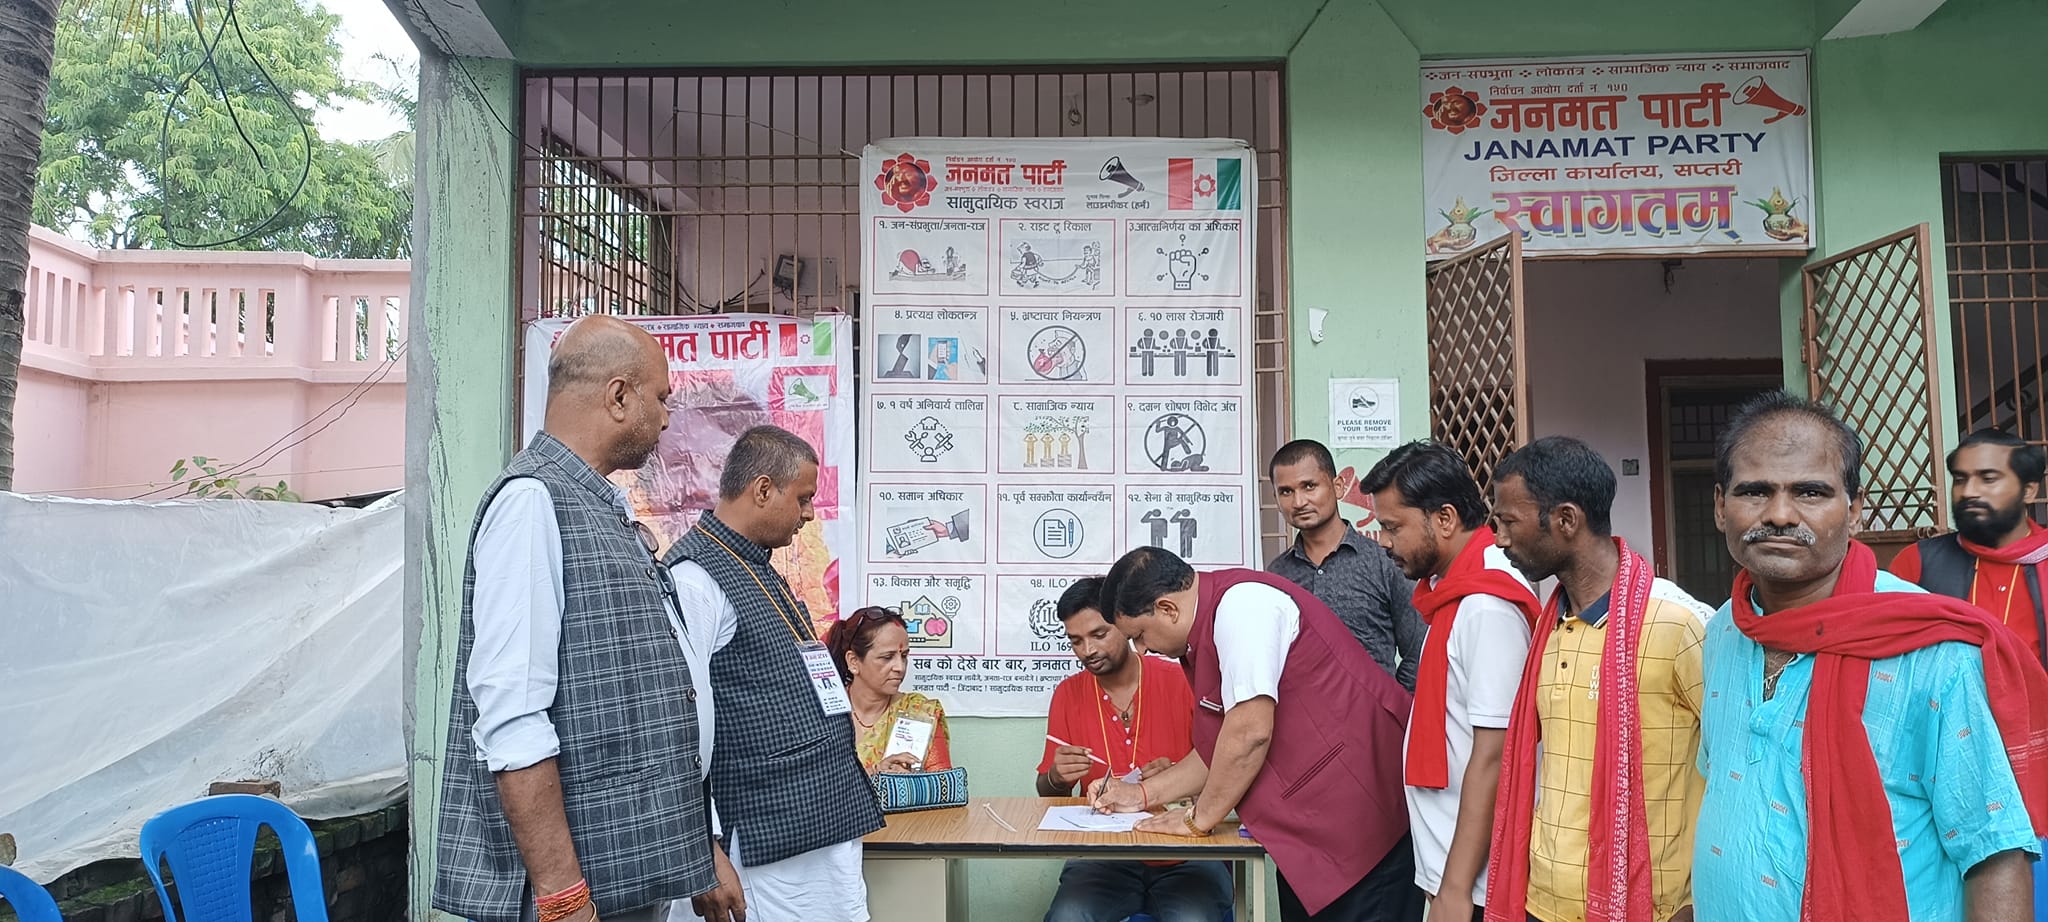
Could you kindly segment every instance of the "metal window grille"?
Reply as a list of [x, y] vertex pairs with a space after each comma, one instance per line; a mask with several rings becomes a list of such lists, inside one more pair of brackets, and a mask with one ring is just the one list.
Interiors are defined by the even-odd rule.
[[538, 147], [540, 185], [532, 191], [538, 234], [537, 254], [541, 297], [535, 306], [540, 316], [575, 316], [587, 313], [664, 314], [670, 310], [673, 216], [659, 214], [644, 191], [607, 170], [601, 156], [581, 153], [573, 145], [550, 133]]
[[1946, 528], [1947, 505], [1941, 491], [1942, 449], [1934, 391], [1933, 318], [1928, 267], [1929, 229], [1923, 224], [1804, 267], [1803, 338], [1811, 397], [1834, 408], [1865, 440], [1864, 483], [1866, 540], [1886, 542], [1931, 534]]
[[2048, 403], [2043, 400], [2043, 366], [2048, 363], [2048, 257], [2048, 158], [1950, 161], [1943, 163], [1944, 237], [1948, 258], [1948, 282], [1959, 429], [1963, 433], [1989, 427], [2002, 428], [2037, 445], [2048, 445]]
[[[1289, 432], [1287, 372], [1286, 172], [1281, 74], [1273, 66], [1056, 70], [907, 69], [890, 71], [654, 71], [530, 74], [525, 84], [521, 267], [522, 317], [593, 311], [626, 313], [765, 312], [802, 315], [837, 309], [860, 319], [859, 151], [870, 141], [895, 136], [996, 137], [1232, 137], [1253, 145], [1258, 169], [1257, 264], [1259, 299], [1254, 331], [1259, 456], [1268, 458]], [[1260, 527], [1268, 555], [1284, 547], [1288, 534], [1267, 485], [1262, 490]]]
[[1490, 488], [1493, 467], [1528, 440], [1530, 426], [1520, 240], [1513, 233], [1469, 252], [1431, 265], [1427, 271], [1427, 317], [1432, 438], [1459, 450], [1483, 490]]
[[1674, 581], [1697, 599], [1714, 605], [1724, 601], [1734, 575], [1734, 566], [1715, 520], [1713, 507], [1714, 481], [1713, 461], [1717, 442], [1741, 404], [1758, 395], [1754, 386], [1671, 390], [1666, 414], [1669, 443], [1665, 460], [1670, 478], [1671, 526], [1669, 554]]

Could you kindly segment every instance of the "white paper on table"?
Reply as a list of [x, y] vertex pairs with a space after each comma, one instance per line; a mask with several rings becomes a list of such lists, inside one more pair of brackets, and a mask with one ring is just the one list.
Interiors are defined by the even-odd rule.
[[1087, 805], [1049, 806], [1038, 827], [1042, 831], [1076, 831], [1110, 833], [1130, 832], [1139, 821], [1151, 815], [1145, 812], [1097, 814]]
[[897, 717], [893, 722], [889, 744], [883, 758], [898, 754], [908, 754], [920, 762], [924, 759], [935, 728], [932, 722], [913, 718]]

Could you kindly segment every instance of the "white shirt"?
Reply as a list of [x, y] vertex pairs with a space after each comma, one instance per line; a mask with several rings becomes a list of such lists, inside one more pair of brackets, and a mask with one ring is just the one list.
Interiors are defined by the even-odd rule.
[[[868, 922], [866, 889], [862, 871], [862, 843], [859, 839], [815, 849], [777, 862], [748, 868], [742, 863], [740, 838], [736, 832], [726, 842], [727, 855], [738, 871], [751, 922]], [[709, 746], [712, 734], [710, 660], [734, 638], [738, 615], [728, 598], [704, 568], [694, 561], [682, 560], [669, 569], [688, 626], [684, 633], [693, 681], [699, 689], [698, 703], [707, 770], [710, 764]], [[685, 900], [671, 907], [669, 920], [677, 922], [699, 918]], [[723, 828], [713, 805], [714, 828]]]
[[[1458, 819], [1463, 777], [1472, 756], [1475, 728], [1506, 729], [1532, 640], [1531, 628], [1517, 606], [1492, 595], [1470, 595], [1461, 600], [1447, 642], [1445, 720], [1448, 761], [1448, 784], [1442, 789], [1405, 786], [1416, 865], [1416, 884], [1430, 894], [1438, 893]], [[1528, 581], [1514, 570], [1498, 547], [1485, 549], [1485, 567], [1505, 572], [1526, 587]], [[1472, 894], [1475, 905], [1484, 904], [1487, 871], [1482, 861]]]
[[[486, 510], [472, 551], [476, 578], [471, 613], [476, 636], [464, 677], [479, 713], [471, 733], [477, 756], [493, 772], [520, 770], [560, 754], [559, 740], [548, 713], [557, 694], [561, 621], [565, 603], [560, 531], [548, 490], [538, 479], [518, 478], [502, 487]], [[708, 774], [711, 758], [713, 713], [705, 623], [680, 623], [672, 606], [667, 613], [682, 645], [697, 692], [696, 706], [700, 722], [699, 755]], [[631, 515], [624, 489], [613, 488], [621, 515]]]
[[1229, 587], [1218, 598], [1212, 624], [1213, 643], [1217, 652], [1221, 684], [1222, 704], [1225, 711], [1250, 698], [1265, 696], [1278, 703], [1278, 690], [1285, 659], [1300, 630], [1300, 611], [1292, 599], [1282, 590], [1259, 583], [1244, 582]]

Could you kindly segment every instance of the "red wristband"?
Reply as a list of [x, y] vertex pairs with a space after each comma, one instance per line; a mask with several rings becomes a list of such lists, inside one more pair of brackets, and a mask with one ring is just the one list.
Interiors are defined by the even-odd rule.
[[553, 894], [537, 896], [535, 900], [539, 922], [558, 922], [582, 909], [592, 901], [587, 879], [580, 879], [577, 883], [568, 888]]

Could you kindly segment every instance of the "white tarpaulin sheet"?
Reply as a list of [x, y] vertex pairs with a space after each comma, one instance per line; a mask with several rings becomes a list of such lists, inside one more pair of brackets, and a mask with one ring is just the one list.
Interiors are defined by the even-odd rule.
[[40, 882], [101, 858], [137, 855], [139, 826], [165, 808], [203, 796], [214, 780], [269, 779], [282, 783], [284, 802], [309, 819], [352, 815], [395, 803], [406, 793], [401, 710], [403, 511], [395, 497], [365, 510], [234, 500], [144, 504], [0, 495], [0, 830], [18, 840], [17, 868]]

